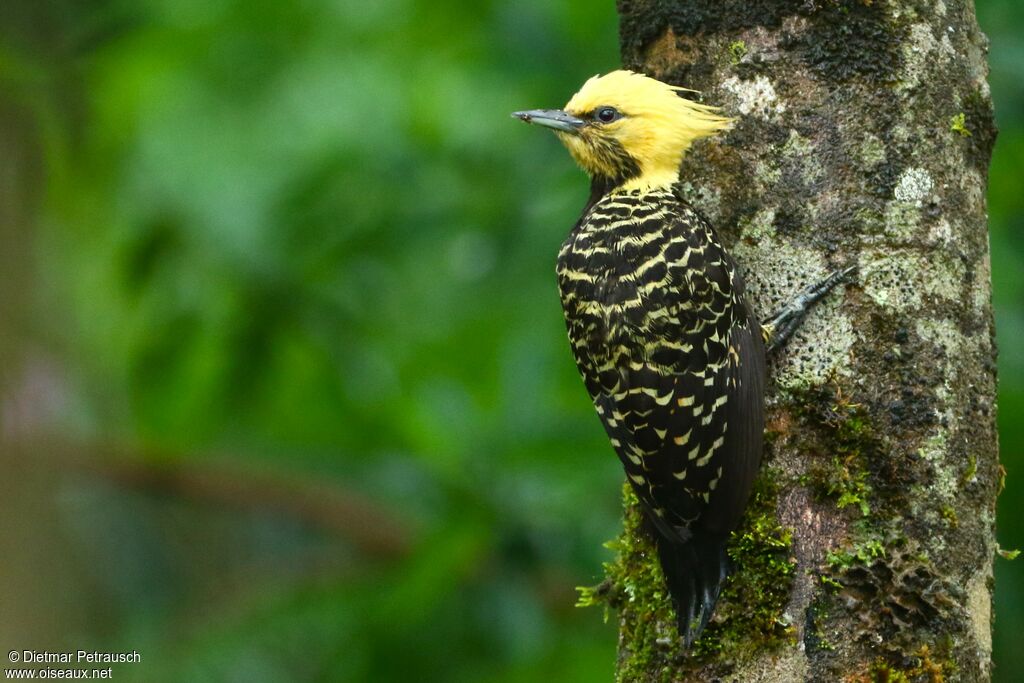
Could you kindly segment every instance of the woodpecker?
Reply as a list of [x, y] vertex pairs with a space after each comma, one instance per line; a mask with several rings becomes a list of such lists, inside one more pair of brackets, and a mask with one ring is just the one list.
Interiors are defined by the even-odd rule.
[[685, 98], [688, 91], [630, 71], [620, 70], [589, 79], [562, 110], [515, 111], [514, 118], [552, 129], [591, 179], [591, 196], [557, 256], [557, 278], [572, 352], [591, 400], [649, 522], [685, 648], [690, 646], [707, 625], [730, 565], [725, 548], [730, 534], [739, 525], [760, 465], [763, 443], [766, 342], [777, 344], [792, 332], [804, 312], [846, 274], [846, 270], [811, 288], [762, 327], [745, 298], [743, 279], [712, 226], [676, 192], [680, 163], [693, 142], [728, 129], [733, 121], [714, 108]]

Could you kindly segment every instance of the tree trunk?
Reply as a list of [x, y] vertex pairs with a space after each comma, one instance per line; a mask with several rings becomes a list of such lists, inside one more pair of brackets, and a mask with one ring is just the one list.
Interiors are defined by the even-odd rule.
[[972, 0], [619, 0], [624, 66], [693, 89], [740, 120], [729, 134], [697, 146], [682, 166], [682, 191], [716, 226], [746, 274], [750, 298], [762, 319], [804, 286], [849, 263], [860, 266], [854, 280], [817, 307], [770, 368], [766, 462], [747, 519], [730, 546], [738, 569], [727, 583], [711, 626], [690, 653], [681, 652], [653, 550], [639, 529], [639, 513], [627, 490], [626, 528], [604, 584], [588, 597], [620, 608], [619, 681], [725, 680], [758, 681], [988, 680], [991, 667], [991, 614], [995, 500], [1002, 483], [995, 426], [995, 359], [985, 198], [987, 171], [995, 132], [986, 77], [986, 40], [976, 24]]

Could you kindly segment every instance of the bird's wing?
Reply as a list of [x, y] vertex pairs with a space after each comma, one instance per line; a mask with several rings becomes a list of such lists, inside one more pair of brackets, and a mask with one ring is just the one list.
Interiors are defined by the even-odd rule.
[[[733, 295], [743, 288], [738, 274], [706, 224], [692, 212], [675, 217], [665, 228], [667, 245], [661, 252], [666, 268], [647, 267], [661, 277], [659, 286], [645, 288], [643, 280], [609, 278], [605, 284], [608, 321], [603, 330], [570, 330], [576, 360], [601, 419], [630, 480], [662, 534], [686, 541], [692, 523], [700, 517], [699, 528], [725, 534], [736, 526], [760, 460], [763, 420], [764, 347], [745, 305]], [[642, 295], [641, 307], [616, 309], [611, 303]]]

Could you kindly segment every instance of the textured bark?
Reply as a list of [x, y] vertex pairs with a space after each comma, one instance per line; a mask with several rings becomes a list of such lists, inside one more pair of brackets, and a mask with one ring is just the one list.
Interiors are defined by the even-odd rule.
[[986, 39], [978, 28], [971, 0], [675, 0], [619, 0], [624, 66], [703, 92], [703, 99], [740, 118], [731, 133], [697, 146], [682, 166], [683, 191], [712, 221], [747, 275], [751, 299], [762, 318], [805, 285], [850, 262], [860, 266], [854, 281], [817, 307], [771, 368], [767, 462], [753, 510], [732, 551], [741, 566], [724, 591], [714, 622], [694, 652], [681, 653], [660, 587], [660, 576], [627, 495], [627, 526], [606, 582], [588, 597], [620, 608], [619, 679], [631, 681], [707, 680], [766, 681], [902, 680], [988, 680], [990, 673], [994, 505], [1001, 483], [995, 426], [995, 363], [985, 196], [989, 158], [995, 134], [986, 75]]

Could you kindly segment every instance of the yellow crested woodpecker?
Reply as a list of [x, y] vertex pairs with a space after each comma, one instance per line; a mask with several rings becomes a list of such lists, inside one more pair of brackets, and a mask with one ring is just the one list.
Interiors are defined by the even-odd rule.
[[683, 97], [684, 90], [626, 70], [589, 79], [562, 110], [533, 110], [513, 113], [518, 119], [553, 129], [592, 181], [590, 199], [558, 254], [557, 275], [571, 348], [589, 395], [650, 523], [685, 646], [689, 646], [706, 626], [730, 566], [724, 545], [744, 512], [761, 459], [764, 417], [765, 344], [778, 345], [793, 331], [807, 309], [833, 287], [848, 271], [838, 272], [804, 293], [762, 327], [744, 297], [744, 281], [711, 225], [675, 192], [681, 159], [694, 141], [728, 129], [733, 121], [712, 108]]

